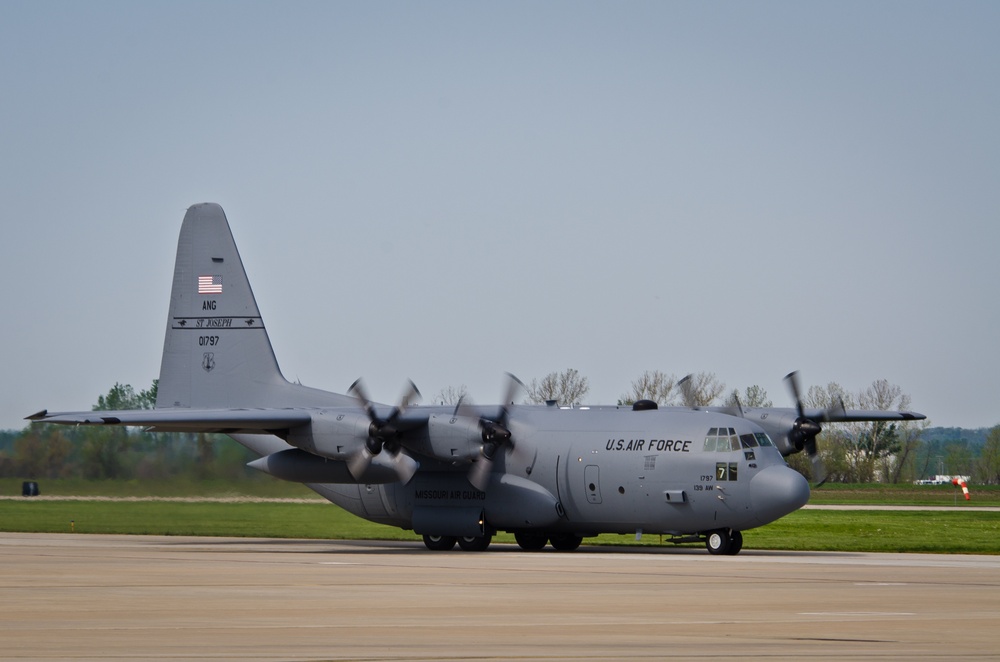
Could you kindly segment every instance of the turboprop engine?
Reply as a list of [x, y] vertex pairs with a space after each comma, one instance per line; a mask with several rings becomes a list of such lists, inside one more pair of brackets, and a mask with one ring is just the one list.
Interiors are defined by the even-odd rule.
[[371, 424], [367, 413], [339, 412], [327, 412], [319, 410], [313, 413], [311, 423], [291, 429], [285, 441], [296, 448], [284, 450], [264, 456], [250, 463], [249, 466], [284, 480], [309, 483], [388, 483], [400, 480], [398, 461], [394, 455], [382, 454], [372, 459], [360, 472], [351, 472], [347, 462], [362, 452], [369, 439]]
[[435, 414], [428, 417], [426, 447], [418, 449], [423, 453], [445, 462], [463, 463], [471, 461], [479, 455], [484, 442], [482, 425], [479, 418], [455, 414]]
[[370, 421], [368, 415], [362, 412], [331, 412], [318, 410], [312, 414], [312, 419], [309, 424], [293, 428], [285, 440], [291, 445], [310, 453], [330, 459], [346, 461], [360, 450], [365, 444], [369, 436]]

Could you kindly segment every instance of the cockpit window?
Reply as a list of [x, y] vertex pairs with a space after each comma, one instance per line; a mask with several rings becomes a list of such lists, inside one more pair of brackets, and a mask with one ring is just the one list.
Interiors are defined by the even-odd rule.
[[744, 434], [740, 436], [740, 440], [743, 448], [753, 448], [759, 445], [753, 434]]
[[705, 452], [727, 452], [741, 449], [741, 442], [734, 428], [711, 428], [706, 436], [704, 447]]
[[773, 447], [774, 445], [773, 443], [765, 433], [755, 433], [754, 436], [761, 447], [766, 447], [764, 446]]

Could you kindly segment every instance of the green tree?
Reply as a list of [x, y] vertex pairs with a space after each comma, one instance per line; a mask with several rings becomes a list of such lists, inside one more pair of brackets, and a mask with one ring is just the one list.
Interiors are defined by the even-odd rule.
[[[127, 428], [114, 426], [95, 426], [86, 430], [81, 451], [82, 467], [85, 476], [91, 478], [112, 479], [125, 477], [131, 473], [132, 458], [128, 457], [130, 449], [137, 443], [151, 440], [147, 433], [139, 432], [130, 432]], [[158, 380], [154, 380], [150, 388], [137, 393], [131, 385], [116, 382], [107, 394], [99, 396], [97, 403], [93, 406], [94, 411], [148, 409], [155, 407]]]
[[992, 428], [988, 434], [986, 441], [980, 452], [980, 456], [976, 464], [975, 478], [978, 482], [986, 484], [1000, 484], [1000, 425]]
[[969, 443], [965, 440], [950, 443], [945, 446], [945, 453], [944, 460], [947, 474], [971, 476], [975, 463], [974, 455]]
[[725, 402], [726, 407], [736, 407], [738, 403], [741, 406], [751, 408], [768, 408], [773, 407], [773, 403], [767, 396], [766, 390], [758, 385], [747, 386], [742, 395], [737, 388], [730, 393]]
[[133, 387], [128, 384], [121, 384], [116, 382], [106, 395], [99, 396], [97, 403], [93, 407], [93, 411], [106, 410], [121, 410], [152, 409], [155, 405], [158, 380], [154, 380], [150, 389], [136, 393]]
[[[877, 478], [886, 482], [897, 482], [904, 478], [906, 467], [911, 467], [920, 445], [920, 432], [925, 426], [911, 422], [866, 422], [827, 424], [817, 442], [828, 473], [828, 480], [846, 482], [871, 482]], [[859, 408], [878, 411], [905, 410], [910, 407], [910, 399], [899, 387], [881, 378], [853, 396], [834, 381], [825, 387], [811, 386], [803, 400], [806, 407], [834, 410]]]
[[44, 476], [45, 458], [45, 445], [40, 435], [33, 429], [18, 437], [14, 444], [14, 461], [16, 470], [23, 478], [40, 478]]

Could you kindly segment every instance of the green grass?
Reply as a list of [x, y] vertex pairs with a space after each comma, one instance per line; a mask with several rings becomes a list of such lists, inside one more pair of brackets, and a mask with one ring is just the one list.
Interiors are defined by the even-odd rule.
[[374, 524], [358, 518], [327, 502], [307, 503], [130, 502], [110, 501], [58, 501], [21, 499], [0, 501], [0, 531], [63, 532], [115, 534], [319, 538], [365, 538], [367, 534], [383, 539], [391, 532], [400, 530]]
[[830, 511], [800, 510], [769, 525], [745, 533], [745, 549], [764, 549], [864, 552], [913, 552], [938, 553], [1000, 554], [1000, 512], [862, 511]]
[[[60, 501], [17, 499], [0, 501], [0, 531], [100, 533], [338, 539], [420, 540], [413, 532], [367, 522], [329, 503], [267, 503]], [[1000, 554], [1000, 513], [961, 512], [819, 511], [804, 510], [744, 534], [746, 549], [955, 553]], [[637, 544], [633, 536], [604, 535], [587, 543], [651, 546], [659, 544], [659, 536], [647, 535]], [[513, 542], [512, 536], [498, 535], [496, 542]]]
[[965, 500], [961, 489], [952, 485], [934, 486], [918, 486], [910, 484], [827, 484], [812, 490], [809, 504], [818, 505], [886, 505], [978, 506], [1000, 506], [1000, 485], [979, 485], [973, 484], [969, 486], [971, 500]]
[[[324, 499], [302, 484], [278, 480], [262, 474], [258, 476], [226, 479], [215, 478], [211, 479], [179, 478], [148, 480], [88, 480], [75, 478], [67, 479], [47, 479], [37, 480], [42, 496], [98, 496], [121, 497], [237, 497], [241, 496], [267, 498], [315, 498], [318, 502], [325, 503]], [[0, 479], [0, 496], [21, 496], [23, 479]]]

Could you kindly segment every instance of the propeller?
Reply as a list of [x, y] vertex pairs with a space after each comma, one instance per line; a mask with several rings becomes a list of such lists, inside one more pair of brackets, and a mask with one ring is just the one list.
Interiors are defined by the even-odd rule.
[[[479, 490], [484, 490], [488, 484], [497, 452], [504, 446], [508, 447], [509, 451], [516, 451], [518, 445], [513, 441], [509, 427], [509, 408], [513, 403], [518, 391], [525, 388], [523, 383], [511, 373], [505, 373], [507, 378], [507, 389], [496, 420], [492, 420], [482, 416], [478, 419], [483, 441], [480, 451], [480, 455], [473, 464], [468, 475], [469, 482]], [[456, 414], [462, 405], [461, 400], [456, 410]]]
[[696, 401], [692, 374], [688, 374], [677, 382], [677, 385], [680, 389], [684, 406], [691, 408], [697, 408], [697, 404]]
[[[816, 436], [823, 430], [818, 422], [805, 416], [803, 403], [801, 397], [797, 371], [793, 371], [784, 378], [788, 384], [795, 401], [798, 416], [794, 422], [789, 434], [789, 439], [796, 448], [805, 451], [809, 457], [812, 464], [812, 473], [817, 486], [823, 485], [827, 478], [825, 467], [817, 449]], [[842, 401], [840, 406], [843, 410]]]
[[733, 404], [725, 407], [725, 413], [741, 418], [745, 418], [745, 413], [740, 399], [738, 393], [734, 391], [732, 395]]
[[363, 447], [352, 457], [348, 460], [348, 468], [351, 474], [356, 480], [360, 480], [370, 466], [374, 457], [380, 454], [384, 448], [387, 453], [389, 462], [402, 483], [406, 484], [411, 480], [419, 465], [416, 460], [402, 452], [402, 447], [398, 440], [401, 431], [397, 424], [399, 418], [405, 411], [420, 395], [419, 391], [412, 381], [408, 381], [408, 386], [398, 405], [394, 406], [387, 418], [383, 419], [379, 417], [360, 378], [351, 385], [348, 391], [354, 394], [365, 411], [370, 421], [367, 438]]

